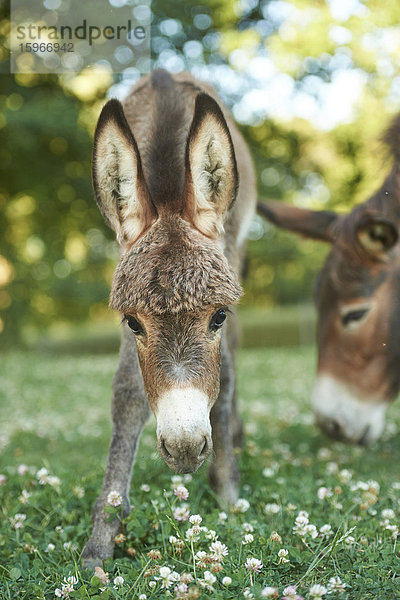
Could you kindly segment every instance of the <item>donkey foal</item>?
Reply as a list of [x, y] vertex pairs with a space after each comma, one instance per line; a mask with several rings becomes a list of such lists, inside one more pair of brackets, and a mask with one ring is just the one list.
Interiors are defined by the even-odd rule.
[[115, 489], [122, 495], [124, 512], [128, 514], [131, 472], [139, 438], [150, 408], [156, 416], [159, 454], [172, 469], [179, 473], [195, 472], [214, 449], [209, 475], [213, 486], [223, 501], [232, 502], [237, 498], [238, 476], [233, 449], [241, 434], [241, 425], [236, 412], [234, 354], [236, 345], [235, 318], [227, 308], [237, 302], [242, 292], [238, 278], [243, 258], [245, 237], [256, 203], [254, 173], [249, 153], [242, 137], [212, 92], [186, 74], [171, 76], [163, 71], [154, 71], [152, 75], [140, 81], [122, 105], [116, 100], [109, 101], [101, 113], [95, 135], [93, 162], [93, 182], [98, 205], [108, 224], [114, 229], [121, 251], [112, 286], [110, 305], [123, 316], [120, 362], [113, 381], [112, 415], [113, 432], [103, 485], [93, 513], [93, 530], [83, 555], [88, 565], [112, 555], [115, 536], [119, 528], [118, 520], [108, 523], [104, 509], [108, 493]]

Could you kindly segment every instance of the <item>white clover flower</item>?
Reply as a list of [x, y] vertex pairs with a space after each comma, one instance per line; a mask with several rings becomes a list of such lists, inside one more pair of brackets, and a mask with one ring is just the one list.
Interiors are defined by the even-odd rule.
[[190, 473], [183, 475], [183, 479], [184, 483], [189, 483], [191, 482], [193, 478], [191, 474]]
[[181, 504], [181, 505], [174, 509], [173, 514], [175, 520], [180, 521], [184, 521], [188, 520], [190, 514], [188, 505], [184, 503]]
[[324, 500], [324, 499], [332, 497], [332, 489], [330, 488], [324, 487], [320, 487], [317, 492], [317, 495], [320, 500]]
[[167, 589], [172, 585], [173, 581], [171, 570], [169, 567], [165, 566], [159, 569], [159, 573], [161, 580], [161, 584], [163, 588]]
[[305, 527], [308, 525], [309, 521], [308, 515], [309, 514], [304, 511], [300, 511], [295, 520], [295, 524], [292, 529], [294, 533], [300, 536], [304, 536], [306, 533], [306, 531]]
[[47, 483], [52, 487], [57, 488], [55, 489], [60, 488], [61, 482], [60, 478], [56, 476], [50, 476], [50, 474], [47, 478]]
[[22, 490], [21, 494], [18, 499], [21, 504], [27, 504], [29, 499], [31, 495], [26, 489]]
[[313, 598], [322, 598], [327, 592], [327, 588], [323, 585], [319, 584], [315, 584], [310, 588], [309, 593], [309, 595]]
[[297, 600], [302, 597], [297, 594], [297, 586], [295, 585], [290, 585], [283, 590], [283, 595], [286, 599], [287, 600]]
[[46, 548], [45, 552], [50, 552], [54, 551], [55, 547], [55, 545], [51, 543], [49, 543]]
[[250, 504], [247, 499], [240, 498], [236, 501], [235, 506], [235, 507], [238, 511], [239, 512], [244, 513], [249, 509], [250, 505]]
[[380, 490], [380, 485], [377, 481], [373, 480], [368, 480], [367, 484], [368, 488], [367, 489], [373, 493], [374, 493], [377, 495], [379, 494]]
[[186, 583], [182, 582], [177, 585], [176, 585], [174, 589], [175, 593], [175, 599], [182, 599], [187, 598], [188, 587]]
[[266, 503], [264, 510], [266, 514], [276, 514], [280, 512], [281, 508], [278, 504], [274, 503], [268, 503], [267, 505]]
[[355, 542], [355, 538], [353, 536], [349, 535], [344, 538], [344, 543], [349, 546], [353, 545]]
[[153, 580], [149, 582], [149, 586], [151, 589], [155, 587], [157, 584], [157, 582]]
[[74, 486], [72, 490], [73, 494], [79, 499], [82, 499], [84, 496], [85, 495], [85, 491], [83, 487], [78, 485], [76, 486]]
[[254, 595], [249, 588], [245, 588], [243, 592], [243, 594], [244, 598], [248, 598], [250, 599], [254, 598]]
[[2, 474], [0, 474], [0, 486], [2, 486], [6, 484], [7, 480], [7, 479], [6, 475]]
[[318, 531], [315, 525], [313, 524], [308, 524], [305, 526], [305, 530], [306, 534], [310, 535], [312, 539], [315, 539], [318, 535]]
[[263, 565], [259, 559], [252, 557], [248, 557], [245, 563], [245, 568], [252, 572], [257, 573], [259, 573], [263, 567]]
[[114, 584], [115, 589], [116, 589], [124, 584], [124, 578], [122, 576], [118, 576], [116, 577], [115, 577], [113, 582]]
[[382, 517], [382, 518], [386, 519], [391, 520], [395, 519], [396, 516], [394, 511], [391, 509], [383, 509], [381, 513]]
[[55, 531], [59, 534], [61, 535], [64, 531], [64, 529], [60, 526], [56, 526]]
[[203, 520], [201, 516], [197, 514], [193, 515], [191, 515], [189, 519], [190, 523], [195, 526], [200, 526], [202, 521]]
[[107, 503], [113, 507], [117, 507], [121, 505], [122, 503], [122, 498], [121, 494], [117, 491], [113, 490], [108, 493], [107, 498]]
[[181, 475], [173, 475], [171, 478], [172, 487], [174, 488], [183, 483], [183, 479]]
[[330, 524], [326, 524], [321, 527], [320, 526], [319, 532], [322, 538], [327, 538], [333, 535], [333, 531], [331, 526]]
[[242, 540], [242, 545], [246, 545], [251, 544], [254, 540], [254, 536], [250, 533], [246, 534], [245, 534]]
[[230, 577], [226, 576], [222, 578], [222, 583], [224, 586], [228, 586], [231, 585], [232, 581], [232, 579]]
[[242, 531], [246, 532], [247, 533], [252, 533], [254, 532], [254, 528], [250, 523], [246, 522], [242, 524]]
[[179, 486], [174, 487], [174, 495], [180, 500], [187, 500], [189, 493], [188, 489], [185, 486], [181, 485], [177, 485]]
[[77, 544], [75, 544], [71, 542], [66, 542], [63, 544], [64, 550], [69, 550], [72, 552], [76, 551], [78, 548]]
[[329, 474], [334, 474], [338, 472], [339, 468], [337, 463], [330, 461], [332, 462], [328, 462], [326, 466], [326, 472]]
[[226, 512], [220, 512], [218, 516], [218, 520], [220, 523], [224, 523], [227, 519], [228, 518]]
[[343, 469], [339, 471], [338, 476], [339, 480], [343, 483], [348, 483], [351, 481], [352, 477], [352, 473], [350, 470], [346, 469]]
[[194, 528], [189, 528], [186, 532], [185, 537], [187, 541], [191, 542], [195, 542], [199, 540], [199, 532], [197, 528], [193, 527]]
[[207, 539], [212, 540], [214, 541], [218, 539], [218, 535], [217, 535], [215, 530], [209, 529], [211, 530], [207, 530], [206, 537]]
[[337, 576], [335, 577], [330, 578], [327, 586], [327, 590], [329, 594], [345, 592], [346, 584], [341, 581], [340, 577]]
[[276, 587], [267, 586], [261, 591], [261, 595], [262, 597], [273, 598], [277, 598], [279, 594], [279, 593]]
[[267, 467], [263, 469], [262, 474], [264, 477], [269, 478], [273, 477], [275, 475], [275, 471], [274, 469], [270, 467]]
[[399, 531], [398, 526], [394, 525], [388, 525], [384, 528], [387, 530], [391, 532], [392, 534], [392, 538], [395, 539], [398, 537], [399, 533]]
[[198, 580], [198, 584], [209, 591], [213, 591], [213, 585], [216, 581], [216, 577], [209, 571], [205, 571], [204, 574], [204, 578]]
[[280, 549], [278, 552], [278, 557], [279, 559], [278, 564], [284, 564], [290, 562], [288, 558], [287, 560], [287, 556], [289, 555], [289, 551], [286, 549]]
[[26, 514], [21, 513], [17, 513], [14, 517], [10, 518], [10, 522], [12, 527], [16, 530], [23, 528], [24, 524], [24, 522], [26, 519]]
[[319, 460], [324, 460], [328, 461], [331, 457], [331, 450], [323, 447], [319, 449], [317, 455]]
[[144, 593], [143, 593], [138, 596], [138, 600], [145, 600], [147, 599], [147, 595]]
[[29, 471], [29, 467], [25, 464], [20, 464], [17, 469], [18, 475], [22, 476], [26, 475]]
[[36, 473], [36, 477], [38, 480], [40, 485], [45, 485], [47, 482], [48, 484], [48, 478], [49, 474], [47, 469], [43, 467]]
[[213, 541], [209, 547], [210, 552], [213, 559], [217, 561], [222, 561], [224, 557], [228, 555], [228, 550], [227, 546], [219, 541]]
[[151, 489], [149, 485], [147, 484], [142, 484], [140, 487], [141, 491], [148, 492], [150, 492], [150, 488]]
[[201, 561], [207, 556], [207, 553], [204, 551], [198, 551], [194, 556], [196, 560]]

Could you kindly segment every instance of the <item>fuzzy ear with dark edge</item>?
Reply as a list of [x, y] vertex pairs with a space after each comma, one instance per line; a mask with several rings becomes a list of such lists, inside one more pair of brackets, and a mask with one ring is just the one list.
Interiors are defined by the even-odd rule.
[[115, 99], [111, 99], [104, 107], [100, 115], [95, 132], [92, 168], [94, 189], [98, 205], [106, 221], [116, 233], [117, 240], [122, 246], [133, 243], [154, 221], [156, 217], [156, 212], [150, 198], [142, 170], [140, 157], [136, 141], [127, 122], [121, 103]]
[[184, 217], [192, 223], [196, 228], [209, 237], [215, 237], [223, 232], [223, 225], [226, 214], [236, 197], [238, 185], [238, 173], [232, 139], [226, 121], [220, 108], [215, 100], [207, 94], [201, 92], [196, 98], [194, 115], [187, 141], [186, 150], [186, 192]]
[[335, 212], [327, 211], [314, 211], [300, 208], [280, 202], [269, 202], [258, 202], [257, 209], [260, 214], [265, 217], [276, 226], [291, 231], [309, 238], [332, 243], [334, 240], [334, 230], [333, 226], [339, 217]]
[[356, 237], [358, 242], [369, 255], [379, 260], [386, 260], [388, 251], [397, 243], [399, 236], [397, 228], [389, 219], [378, 213], [366, 213], [361, 216], [356, 225]]

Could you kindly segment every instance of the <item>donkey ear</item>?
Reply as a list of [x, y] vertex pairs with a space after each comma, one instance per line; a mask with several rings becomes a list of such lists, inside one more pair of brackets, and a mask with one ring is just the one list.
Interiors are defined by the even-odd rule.
[[106, 221], [115, 232], [118, 242], [122, 245], [133, 243], [152, 223], [156, 217], [155, 210], [150, 198], [142, 170], [140, 157], [137, 144], [125, 117], [121, 103], [115, 99], [111, 99], [104, 107], [100, 115], [95, 134], [92, 167], [94, 189], [98, 205]]
[[187, 196], [184, 216], [190, 221], [204, 234], [213, 237], [223, 232], [223, 224], [226, 214], [236, 197], [238, 185], [238, 174], [232, 139], [226, 122], [222, 112], [216, 101], [207, 94], [201, 92], [196, 98], [194, 115], [187, 141], [186, 150], [186, 172]]
[[333, 225], [336, 223], [339, 217], [335, 212], [327, 211], [314, 211], [300, 208], [280, 202], [260, 202], [257, 206], [258, 212], [275, 225], [281, 228], [289, 230], [309, 238], [332, 243], [335, 238]]
[[397, 242], [399, 237], [397, 228], [389, 219], [378, 213], [374, 214], [368, 213], [361, 216], [356, 226], [356, 237], [359, 243], [369, 254], [378, 259], [385, 260], [388, 252]]

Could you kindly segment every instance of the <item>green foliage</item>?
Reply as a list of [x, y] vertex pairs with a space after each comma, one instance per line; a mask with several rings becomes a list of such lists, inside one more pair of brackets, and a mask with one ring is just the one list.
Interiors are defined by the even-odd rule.
[[[99, 491], [109, 438], [109, 385], [115, 366], [115, 357], [54, 357], [17, 353], [5, 354], [1, 365], [0, 416], [2, 431], [1, 471], [7, 478], [0, 487], [2, 522], [0, 526], [0, 596], [3, 600], [36, 598], [53, 600], [56, 588], [61, 588], [65, 578], [76, 577], [72, 598], [136, 598], [143, 593], [149, 598], [165, 598], [158, 567], [167, 566], [180, 574], [189, 573], [195, 578], [188, 587], [201, 589], [201, 598], [234, 599], [242, 597], [247, 587], [257, 600], [266, 585], [278, 588], [281, 598], [284, 587], [298, 584], [298, 593], [304, 598], [313, 584], [327, 585], [330, 579], [338, 576], [346, 585], [345, 592], [326, 596], [343, 600], [381, 600], [398, 597], [400, 571], [397, 543], [387, 525], [398, 525], [400, 484], [398, 480], [399, 438], [393, 436], [394, 424], [400, 425], [399, 406], [391, 407], [390, 425], [384, 439], [370, 448], [349, 447], [327, 440], [313, 425], [309, 402], [314, 358], [312, 350], [262, 350], [242, 352], [239, 356], [239, 390], [246, 426], [246, 444], [240, 457], [241, 497], [248, 501], [231, 510], [219, 505], [208, 484], [206, 468], [182, 481], [190, 493], [186, 501], [173, 494], [172, 472], [156, 456], [154, 425], [147, 426], [142, 437], [135, 466], [131, 495], [132, 513], [123, 523], [123, 535], [116, 547], [115, 560], [107, 560], [103, 566], [111, 583], [103, 583], [101, 574], [81, 569], [80, 553], [91, 529], [90, 512]], [[229, 552], [222, 560], [222, 571], [214, 572], [213, 591], [200, 587], [208, 567], [194, 566], [193, 554], [201, 550], [209, 554], [211, 541], [203, 530], [193, 545], [186, 538], [189, 522], [175, 519], [174, 511], [187, 502], [191, 514], [201, 514], [203, 527], [214, 531]], [[325, 536], [297, 535], [292, 529], [300, 510], [307, 511], [310, 523], [319, 528], [329, 524], [333, 532]], [[264, 565], [259, 573], [250, 574], [244, 565], [248, 557], [258, 558]], [[18, 513], [27, 515], [19, 529], [11, 521]], [[184, 540], [181, 552], [170, 541], [170, 536]], [[278, 551], [286, 548], [288, 562], [279, 562]], [[243, 544], [248, 523], [254, 540]], [[115, 590], [114, 578], [122, 575], [124, 583]], [[8, 419], [12, 403], [14, 416], [12, 425]], [[223, 577], [231, 577], [231, 585], [223, 584]], [[282, 377], [282, 364], [290, 375]], [[226, 520], [219, 514], [225, 510]]]
[[[253, 59], [268, 56], [278, 74], [284, 74], [293, 84], [294, 93], [303, 92], [311, 98], [320, 83], [333, 82], [338, 73], [349, 72], [366, 80], [359, 100], [355, 105], [351, 122], [341, 124], [329, 131], [318, 129], [313, 122], [298, 118], [287, 121], [256, 116], [242, 129], [254, 155], [260, 197], [272, 198], [312, 208], [333, 208], [342, 211], [365, 199], [382, 180], [392, 163], [380, 150], [377, 140], [398, 102], [396, 73], [400, 52], [395, 30], [399, 19], [399, 4], [394, 0], [383, 4], [373, 0], [360, 3], [361, 9], [339, 19], [331, 3], [291, 0], [286, 2], [213, 0], [180, 2], [153, 0], [152, 64], [176, 70], [208, 68], [210, 73], [221, 66], [234, 77], [241, 77], [241, 84], [218, 89], [224, 101], [235, 111], [246, 91], [256, 85], [248, 71]], [[84, 72], [74, 76], [2, 75], [0, 99], [0, 172], [0, 331], [3, 340], [12, 343], [29, 340], [51, 325], [83, 322], [89, 318], [100, 324], [110, 317], [106, 306], [110, 279], [117, 256], [116, 246], [95, 205], [90, 180], [90, 159], [94, 124], [112, 79], [106, 75]], [[260, 221], [254, 225], [250, 244], [245, 304], [269, 305], [302, 302], [311, 298], [313, 281], [327, 249], [319, 243], [305, 242], [277, 231]], [[8, 31], [5, 19], [0, 34]]]

